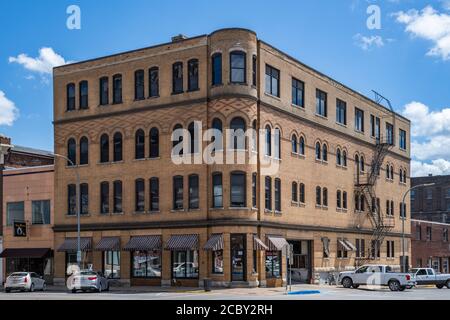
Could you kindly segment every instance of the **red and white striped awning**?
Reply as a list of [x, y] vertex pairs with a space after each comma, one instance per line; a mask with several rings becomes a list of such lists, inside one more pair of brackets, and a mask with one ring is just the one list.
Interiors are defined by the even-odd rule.
[[172, 235], [170, 239], [167, 242], [165, 249], [170, 250], [198, 250], [199, 246], [199, 238], [198, 234], [190, 234], [186, 235]]
[[161, 236], [159, 235], [148, 235], [146, 236], [134, 236], [130, 238], [129, 242], [125, 245], [124, 250], [127, 251], [147, 251], [160, 250], [162, 249], [162, 245]]
[[211, 236], [203, 248], [205, 250], [216, 251], [223, 250], [224, 247], [223, 236], [222, 234], [212, 234]]
[[282, 251], [284, 247], [289, 245], [285, 238], [284, 238], [280, 236], [267, 236], [267, 242], [269, 249], [269, 251]]
[[253, 237], [253, 246], [254, 250], [259, 250], [264, 251], [269, 249], [269, 247], [268, 246], [264, 244], [264, 242], [255, 235]]

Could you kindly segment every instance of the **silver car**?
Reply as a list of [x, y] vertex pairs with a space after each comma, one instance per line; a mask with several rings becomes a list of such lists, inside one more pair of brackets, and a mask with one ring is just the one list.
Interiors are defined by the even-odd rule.
[[105, 291], [109, 291], [109, 283], [107, 278], [100, 272], [91, 271], [87, 270], [88, 271], [81, 271], [73, 275], [72, 277], [71, 290], [73, 294], [80, 290], [84, 292], [89, 291], [95, 291], [100, 292]]
[[26, 291], [33, 292], [37, 290], [45, 291], [46, 287], [45, 279], [37, 274], [33, 272], [15, 272], [8, 276], [6, 280], [4, 288], [6, 293], [8, 293], [14, 290]]

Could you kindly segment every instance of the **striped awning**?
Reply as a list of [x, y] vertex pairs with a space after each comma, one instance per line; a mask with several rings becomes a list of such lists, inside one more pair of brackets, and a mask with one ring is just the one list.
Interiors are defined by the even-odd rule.
[[224, 247], [223, 236], [222, 234], [212, 234], [211, 236], [204, 246], [203, 249], [206, 250], [214, 251], [223, 250]]
[[356, 251], [357, 249], [355, 245], [350, 241], [347, 239], [343, 239], [343, 240], [346, 244], [351, 250], [347, 250], [350, 251]]
[[95, 245], [94, 250], [97, 251], [120, 251], [120, 237], [104, 237]]
[[338, 239], [338, 242], [345, 251], [352, 251], [352, 248], [349, 246], [348, 245], [345, 241], [344, 239]]
[[198, 250], [199, 245], [197, 244], [199, 243], [198, 234], [190, 234], [188, 235], [172, 235], [170, 239], [168, 241], [166, 247], [167, 250]]
[[329, 242], [330, 242], [328, 237], [324, 237], [321, 239], [323, 244], [323, 249], [326, 255], [329, 256], [330, 253], [329, 248]]
[[[66, 238], [65, 240], [58, 249], [57, 251], [60, 252], [77, 252], [78, 248], [77, 243], [77, 238]], [[80, 250], [83, 251], [91, 251], [91, 248], [92, 238], [91, 238], [83, 237], [85, 238], [80, 238]]]
[[159, 235], [150, 235], [146, 236], [133, 236], [125, 246], [124, 249], [126, 251], [144, 251], [161, 250], [162, 246], [161, 236]]
[[269, 247], [268, 246], [264, 244], [264, 242], [255, 235], [254, 234], [253, 241], [253, 246], [254, 250], [259, 250], [264, 251], [269, 249]]
[[269, 251], [282, 251], [284, 247], [289, 245], [285, 238], [284, 238], [280, 236], [267, 236], [267, 242], [269, 249]]

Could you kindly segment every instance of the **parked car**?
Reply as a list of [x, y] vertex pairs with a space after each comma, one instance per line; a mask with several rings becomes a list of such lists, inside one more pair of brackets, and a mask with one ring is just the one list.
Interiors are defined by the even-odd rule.
[[46, 287], [45, 281], [43, 277], [33, 272], [15, 272], [8, 276], [6, 280], [4, 288], [6, 293], [8, 293], [14, 290], [26, 291], [33, 292], [37, 290], [45, 291]]
[[399, 273], [393, 272], [391, 267], [386, 265], [365, 265], [353, 271], [347, 271], [339, 273], [338, 284], [342, 284], [344, 288], [357, 288], [361, 285], [371, 285], [388, 286], [391, 291], [403, 291], [407, 288], [412, 288], [416, 283], [413, 275], [408, 273]]
[[95, 291], [100, 292], [109, 290], [109, 284], [108, 280], [101, 272], [97, 272], [88, 270], [84, 270], [74, 274], [72, 277], [72, 285], [71, 289], [73, 294], [80, 290], [84, 292], [89, 291]]
[[436, 273], [433, 268], [414, 268], [409, 271], [415, 275], [417, 285], [436, 285], [437, 288], [442, 289], [445, 285], [450, 290], [450, 274], [444, 274]]

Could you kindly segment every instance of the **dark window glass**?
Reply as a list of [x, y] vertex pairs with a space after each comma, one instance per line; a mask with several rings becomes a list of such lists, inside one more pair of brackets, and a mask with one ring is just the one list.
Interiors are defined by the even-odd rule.
[[316, 160], [320, 160], [321, 158], [321, 146], [319, 142], [317, 142], [316, 145]]
[[135, 181], [135, 211], [137, 212], [141, 212], [145, 211], [145, 182], [143, 179], [139, 179]]
[[316, 114], [320, 115], [324, 117], [327, 117], [327, 93], [324, 92], [318, 89], [316, 89]]
[[244, 84], [246, 81], [246, 54], [243, 52], [239, 51], [235, 51], [230, 53], [230, 81], [231, 83], [235, 83]]
[[316, 187], [316, 205], [321, 205], [322, 201], [321, 198], [322, 192], [321, 194], [321, 189], [320, 187]]
[[183, 177], [181, 176], [177, 176], [173, 178], [173, 208], [174, 210], [178, 210], [183, 209]]
[[116, 213], [121, 213], [123, 212], [122, 203], [122, 182], [120, 181], [115, 181], [113, 185], [113, 212]]
[[391, 145], [395, 144], [394, 143], [394, 128], [392, 124], [388, 123], [386, 123], [386, 142]]
[[68, 203], [68, 215], [75, 215], [77, 214], [76, 201], [76, 186], [75, 184], [71, 184], [69, 185], [68, 186], [68, 199], [67, 197]]
[[193, 122], [189, 124], [188, 129], [190, 137], [190, 148], [189, 153], [198, 153], [199, 151], [198, 141], [199, 142], [198, 136], [199, 134], [197, 126], [194, 122]]
[[173, 91], [174, 94], [183, 92], [183, 64], [182, 62], [178, 62], [173, 64], [172, 70]]
[[305, 141], [303, 137], [300, 137], [299, 148], [299, 154], [301, 155], [305, 155]]
[[[178, 145], [180, 144], [183, 148], [183, 134], [182, 130], [178, 130], [183, 128], [181, 124], [176, 124], [173, 129], [173, 137], [172, 135], [173, 141], [173, 148]], [[183, 155], [183, 153], [184, 151], [182, 147], [179, 152], [179, 155]], [[175, 152], [175, 150], [172, 151]], [[178, 131], [180, 132], [177, 132]]]
[[154, 68], [149, 69], [149, 97], [155, 97], [159, 96], [159, 69], [156, 67], [152, 67]]
[[266, 259], [265, 263], [266, 267], [266, 278], [270, 279], [271, 278], [280, 278], [281, 276], [282, 255], [282, 251], [266, 251]]
[[252, 85], [255, 86], [256, 86], [257, 82], [257, 59], [256, 55], [253, 55], [252, 60]]
[[86, 137], [82, 137], [80, 140], [80, 165], [87, 165], [89, 161], [89, 143], [87, 138]]
[[274, 138], [275, 146], [274, 144], [275, 150], [275, 156], [277, 159], [281, 159], [281, 132], [279, 128], [275, 128], [274, 133]]
[[100, 162], [102, 163], [109, 162], [109, 137], [107, 134], [103, 134], [101, 137], [100, 142], [100, 149], [101, 147], [100, 154]]
[[327, 145], [325, 144], [323, 144], [322, 149], [322, 160], [324, 161], [328, 161], [328, 154]]
[[199, 259], [198, 254], [198, 250], [191, 250], [183, 251], [185, 250], [180, 251], [176, 250], [177, 251], [172, 251], [172, 277], [175, 279], [181, 279], [185, 278], [190, 279], [198, 279], [199, 273], [199, 265], [198, 263]]
[[347, 192], [344, 191], [343, 193], [342, 200], [342, 207], [345, 209], [347, 209]]
[[300, 203], [305, 203], [305, 185], [302, 183], [301, 182], [299, 189], [299, 199]]
[[231, 120], [230, 124], [230, 128], [232, 131], [233, 145], [233, 149], [236, 150], [244, 150], [246, 145], [245, 140], [246, 140], [245, 136], [246, 126], [244, 119], [240, 117], [236, 117]]
[[399, 129], [399, 147], [404, 150], [406, 150], [406, 131], [405, 131], [401, 129]]
[[252, 207], [255, 208], [257, 207], [257, 175], [258, 174], [254, 173], [252, 175]]
[[135, 159], [144, 159], [145, 157], [145, 134], [143, 130], [141, 129], [140, 129], [136, 132], [135, 137]]
[[246, 205], [246, 178], [245, 173], [237, 172], [233, 173], [231, 173], [231, 179], [230, 201], [231, 207], [245, 207]]
[[341, 150], [338, 148], [336, 152], [336, 163], [339, 167], [340, 166], [342, 165]]
[[271, 129], [269, 125], [267, 125], [265, 129], [265, 151], [267, 156], [271, 156], [272, 152], [271, 147]]
[[113, 76], [113, 103], [116, 104], [122, 103], [122, 75], [118, 74], [118, 75]]
[[109, 208], [109, 183], [107, 182], [102, 182], [100, 186], [100, 213], [103, 214], [108, 214], [110, 209]]
[[281, 212], [281, 180], [279, 179], [275, 179], [275, 199], [275, 210], [279, 212]]
[[84, 183], [80, 184], [80, 196], [81, 214], [84, 215], [85, 215], [89, 213], [89, 199], [88, 184]]
[[75, 110], [75, 84], [71, 83], [69, 84], [68, 84], [66, 89], [67, 91], [67, 111], [70, 111]]
[[280, 81], [280, 71], [268, 65], [266, 65], [265, 76], [265, 92], [269, 94], [274, 96], [279, 97]]
[[295, 135], [293, 135], [291, 139], [291, 148], [293, 153], [298, 153], [298, 147], [297, 136]]
[[342, 203], [341, 192], [339, 189], [336, 194], [336, 204], [337, 208], [342, 208]]
[[100, 105], [105, 105], [109, 104], [109, 88], [108, 77], [103, 77], [99, 79], [100, 83]]
[[272, 179], [269, 177], [265, 177], [265, 209], [268, 210], [272, 210]]
[[364, 132], [364, 112], [361, 110], [357, 108], [355, 108], [355, 128], [357, 131]]
[[213, 183], [213, 207], [215, 208], [219, 208], [223, 207], [223, 193], [222, 174], [220, 173], [214, 173], [212, 177]]
[[296, 182], [293, 182], [292, 185], [292, 196], [291, 198], [293, 202], [298, 202], [298, 186]]
[[222, 55], [221, 53], [217, 53], [212, 56], [212, 85], [218, 85], [222, 84]]
[[159, 157], [159, 130], [155, 127], [150, 130], [150, 158], [155, 158]]
[[102, 270], [104, 275], [107, 279], [120, 279], [120, 260], [121, 252], [119, 251], [104, 251], [103, 254], [103, 266]]
[[131, 278], [160, 278], [162, 272], [161, 268], [162, 264], [161, 262], [162, 258], [161, 251], [159, 250], [155, 250], [151, 251], [133, 251], [132, 256]]
[[150, 210], [153, 211], [158, 211], [159, 209], [159, 179], [155, 177], [150, 179]]
[[67, 151], [67, 156], [70, 161], [68, 161], [67, 165], [69, 166], [76, 165], [76, 143], [75, 139], [72, 138], [68, 140]]
[[294, 78], [292, 78], [292, 104], [293, 104], [300, 107], [304, 107], [304, 82], [301, 81]]
[[342, 154], [342, 165], [345, 167], [347, 167], [347, 154], [345, 150], [344, 150]]
[[135, 99], [137, 100], [141, 100], [145, 98], [145, 92], [144, 94], [145, 89], [144, 78], [144, 70], [138, 70], [136, 71], [135, 72]]
[[51, 209], [50, 200], [39, 200], [37, 201], [32, 201], [32, 224], [35, 225], [49, 225], [50, 223], [50, 211]]
[[[216, 143], [215, 144], [214, 151], [217, 150], [222, 150], [223, 148], [223, 128], [221, 119], [215, 118], [212, 123], [212, 128], [216, 130], [217, 131], [213, 134], [215, 135], [219, 135], [217, 137], [215, 136], [212, 137], [212, 142]], [[220, 133], [220, 138], [219, 136]]]
[[337, 99], [336, 102], [336, 121], [341, 124], [346, 125], [347, 123], [347, 107], [346, 102], [343, 101], [339, 99]]
[[380, 118], [376, 117], [373, 115], [370, 116], [371, 128], [371, 136], [376, 138], [378, 141], [380, 138]]
[[114, 162], [118, 162], [123, 160], [122, 151], [123, 146], [122, 135], [120, 132], [118, 132], [114, 134], [113, 143], [114, 141], [114, 156], [113, 160]]
[[88, 81], [81, 81], [79, 84], [79, 105], [80, 109], [87, 109], [88, 107]]
[[197, 59], [193, 59], [193, 60], [188, 61], [188, 90], [190, 91], [194, 91], [199, 89], [199, 63]]
[[322, 202], [323, 206], [327, 207], [328, 205], [328, 192], [327, 188], [323, 188], [323, 197]]
[[198, 175], [190, 175], [189, 178], [189, 209], [198, 209], [199, 207], [199, 179]]

